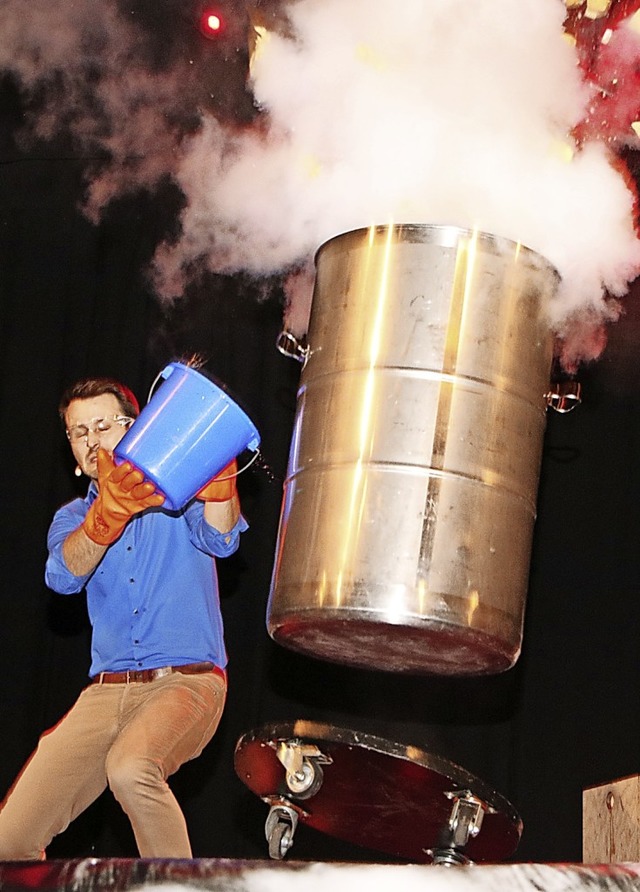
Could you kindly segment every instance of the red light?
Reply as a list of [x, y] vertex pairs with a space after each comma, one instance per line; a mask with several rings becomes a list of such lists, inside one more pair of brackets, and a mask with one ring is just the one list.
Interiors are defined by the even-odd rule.
[[224, 22], [220, 14], [216, 11], [211, 9], [205, 11], [202, 15], [200, 21], [200, 29], [203, 35], [209, 39], [213, 39], [220, 35], [224, 29]]

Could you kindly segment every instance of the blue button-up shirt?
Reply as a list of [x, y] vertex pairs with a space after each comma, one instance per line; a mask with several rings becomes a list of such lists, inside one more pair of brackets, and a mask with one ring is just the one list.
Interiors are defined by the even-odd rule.
[[73, 594], [86, 588], [89, 617], [93, 627], [91, 677], [105, 671], [154, 668], [209, 660], [223, 669], [227, 662], [214, 557], [226, 557], [237, 550], [240, 533], [249, 527], [242, 516], [230, 532], [220, 533], [204, 520], [204, 502], [194, 500], [178, 512], [152, 508], [132, 517], [119, 539], [110, 546], [96, 568], [86, 576], [73, 576], [64, 562], [62, 547], [67, 536], [82, 523], [98, 492], [92, 481], [86, 499], [74, 499], [56, 512], [48, 534], [49, 553], [45, 573], [46, 584], [59, 594]]

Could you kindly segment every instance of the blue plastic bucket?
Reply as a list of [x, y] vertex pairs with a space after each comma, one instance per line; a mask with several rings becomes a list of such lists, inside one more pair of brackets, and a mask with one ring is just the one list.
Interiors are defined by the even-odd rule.
[[245, 449], [256, 451], [261, 443], [258, 431], [243, 410], [215, 383], [195, 369], [178, 362], [169, 364], [159, 375], [165, 379], [114, 450], [117, 460], [129, 461], [144, 473], [166, 497], [165, 507], [179, 511], [213, 477]]

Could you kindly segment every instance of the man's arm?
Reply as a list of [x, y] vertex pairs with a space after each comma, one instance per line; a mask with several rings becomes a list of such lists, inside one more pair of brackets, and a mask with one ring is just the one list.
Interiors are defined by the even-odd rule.
[[74, 576], [84, 576], [92, 572], [101, 560], [108, 546], [96, 543], [89, 538], [84, 531], [82, 525], [69, 534], [62, 545], [62, 554], [66, 566]]
[[131, 517], [149, 507], [157, 506], [163, 503], [165, 497], [157, 493], [153, 484], [145, 481], [143, 473], [126, 462], [118, 467], [109, 453], [100, 447], [98, 451], [98, 495], [90, 507], [81, 525], [70, 533], [63, 542], [62, 551], [64, 562], [73, 576], [84, 576], [93, 571], [110, 545], [117, 540]]
[[240, 505], [237, 493], [235, 491], [230, 499], [223, 501], [206, 501], [204, 505], [204, 515], [206, 522], [217, 530], [222, 533], [230, 532], [236, 524], [240, 516]]
[[[229, 533], [236, 526], [241, 513], [239, 500], [236, 487], [237, 463], [235, 458], [207, 484], [197, 493], [197, 498], [204, 502], [204, 517], [206, 522], [221, 534]], [[225, 542], [229, 543], [228, 537]]]

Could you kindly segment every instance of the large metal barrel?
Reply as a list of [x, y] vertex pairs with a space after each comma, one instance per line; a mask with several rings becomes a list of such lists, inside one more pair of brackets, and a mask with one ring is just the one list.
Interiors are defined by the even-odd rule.
[[301, 375], [267, 615], [268, 632], [275, 641], [298, 652], [351, 666], [400, 672], [470, 675], [498, 673], [512, 666], [520, 654], [553, 345], [546, 310], [558, 284], [558, 274], [544, 258], [524, 246], [490, 234], [437, 225], [391, 225], [346, 232], [322, 244], [316, 256], [316, 275], [305, 363]]

